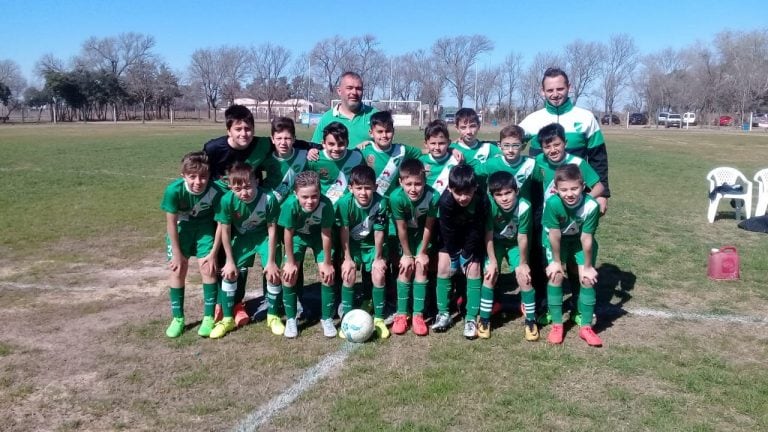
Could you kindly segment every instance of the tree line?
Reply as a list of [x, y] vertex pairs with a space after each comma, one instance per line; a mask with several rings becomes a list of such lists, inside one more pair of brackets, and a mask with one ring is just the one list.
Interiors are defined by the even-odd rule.
[[174, 109], [191, 111], [204, 106], [209, 118], [239, 97], [249, 97], [264, 105], [270, 117], [274, 101], [306, 99], [331, 104], [340, 74], [349, 69], [358, 72], [365, 81], [365, 99], [419, 100], [428, 106], [428, 116], [436, 115], [445, 97], [455, 97], [458, 107], [473, 106], [489, 118], [510, 122], [544, 105], [539, 93], [541, 74], [548, 67], [560, 67], [570, 75], [573, 101], [602, 112], [629, 111], [654, 113], [660, 111], [695, 111], [701, 113], [742, 113], [761, 109], [768, 103], [768, 29], [748, 31], [723, 31], [715, 35], [711, 43], [699, 42], [678, 50], [668, 48], [656, 53], [642, 54], [631, 36], [624, 34], [612, 35], [607, 42], [574, 40], [555, 52], [539, 53], [527, 61], [519, 52], [509, 52], [498, 65], [485, 60], [494, 49], [494, 42], [482, 34], [438, 38], [431, 47], [388, 57], [376, 37], [370, 34], [348, 38], [338, 36], [318, 41], [310, 51], [294, 55], [290, 49], [272, 42], [254, 46], [222, 46], [195, 50], [185, 71], [174, 71], [155, 51], [156, 41], [150, 34], [126, 33], [104, 38], [92, 37], [83, 42], [79, 55], [66, 61], [48, 53], [36, 63], [35, 73], [43, 85], [30, 87], [13, 60], [0, 60], [0, 99], [7, 115], [24, 107], [38, 111], [38, 121], [45, 110], [52, 120], [73, 121], [171, 118]]

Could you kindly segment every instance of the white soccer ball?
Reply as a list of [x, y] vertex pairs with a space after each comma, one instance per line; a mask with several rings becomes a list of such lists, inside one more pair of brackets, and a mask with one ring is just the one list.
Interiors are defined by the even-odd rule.
[[361, 309], [354, 309], [345, 314], [341, 323], [341, 329], [344, 333], [348, 341], [357, 343], [361, 343], [366, 341], [370, 338], [374, 331], [373, 319], [369, 313]]

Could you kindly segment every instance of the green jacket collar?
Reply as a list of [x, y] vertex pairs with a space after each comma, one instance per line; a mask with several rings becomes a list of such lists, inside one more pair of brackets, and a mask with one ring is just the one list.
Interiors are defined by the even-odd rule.
[[548, 113], [555, 115], [560, 115], [564, 114], [568, 112], [573, 109], [573, 104], [569, 97], [560, 106], [556, 107], [552, 105], [547, 99], [545, 102], [545, 107]]

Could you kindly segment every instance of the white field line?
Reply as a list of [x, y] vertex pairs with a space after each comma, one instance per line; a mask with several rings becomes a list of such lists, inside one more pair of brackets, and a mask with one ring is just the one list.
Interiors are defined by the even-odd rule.
[[[56, 171], [61, 172], [85, 175], [102, 175], [120, 177], [135, 177], [139, 178], [150, 179], [173, 180], [179, 177], [155, 176], [150, 176], [137, 174], [129, 172], [120, 172], [105, 170], [67, 170], [63, 171]], [[21, 167], [17, 168], [0, 167], [0, 172], [15, 172], [17, 171], [46, 173], [51, 171], [40, 168]]]
[[619, 315], [626, 313], [642, 317], [650, 317], [668, 319], [675, 319], [697, 321], [709, 321], [744, 324], [768, 324], [768, 317], [760, 317], [740, 315], [712, 314], [681, 312], [670, 310], [662, 310], [646, 308], [631, 308], [607, 307], [605, 308], [600, 308], [600, 312], [607, 315]]
[[287, 407], [302, 394], [311, 388], [315, 383], [329, 374], [336, 369], [345, 361], [349, 354], [359, 348], [361, 344], [345, 343], [339, 350], [324, 357], [316, 364], [305, 371], [296, 383], [261, 407], [257, 409], [250, 414], [238, 425], [232, 430], [239, 432], [254, 431], [260, 426], [270, 420], [280, 411]]

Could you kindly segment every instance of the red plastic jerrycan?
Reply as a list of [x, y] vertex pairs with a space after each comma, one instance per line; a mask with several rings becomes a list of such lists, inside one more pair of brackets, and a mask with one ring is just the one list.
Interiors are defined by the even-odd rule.
[[708, 277], [713, 280], [738, 280], [740, 277], [740, 260], [738, 252], [736, 248], [732, 246], [726, 246], [719, 249], [712, 249], [708, 259]]

